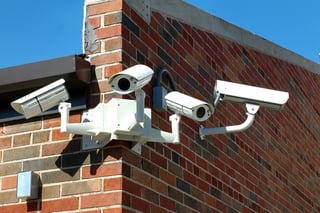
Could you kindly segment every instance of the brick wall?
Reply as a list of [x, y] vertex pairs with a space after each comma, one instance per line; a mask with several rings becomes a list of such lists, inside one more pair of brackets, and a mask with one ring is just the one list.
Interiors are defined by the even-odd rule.
[[[320, 122], [318, 110], [320, 101], [316, 89], [320, 82], [318, 74], [291, 63], [201, 29], [156, 8], [151, 8], [150, 21], [146, 21], [133, 7], [134, 1], [111, 0], [109, 1], [94, 1], [86, 7], [86, 34], [84, 42], [85, 50], [95, 68], [95, 77], [91, 85], [90, 107], [94, 107], [98, 102], [108, 102], [111, 97], [121, 97], [112, 93], [107, 83], [108, 77], [134, 64], [141, 63], [149, 66], [156, 71], [164, 65], [176, 80], [179, 91], [209, 102], [213, 100], [212, 94], [215, 80], [220, 79], [290, 92], [290, 99], [283, 110], [277, 111], [261, 108], [257, 115], [253, 126], [244, 132], [227, 135], [210, 136], [201, 141], [198, 133], [199, 123], [183, 117], [181, 124], [181, 144], [174, 145], [149, 142], [143, 146], [141, 155], [130, 150], [131, 142], [114, 141], [99, 151], [81, 151], [81, 136], [59, 133], [60, 120], [58, 115], [0, 125], [0, 212], [90, 212], [94, 213], [119, 212], [302, 212], [320, 212], [319, 169], [319, 159], [320, 151], [318, 143]], [[32, 170], [40, 175], [43, 186], [41, 199], [33, 201], [18, 200], [15, 195], [17, 171]], [[236, 104], [224, 103], [218, 105], [213, 117], [201, 124], [207, 127], [241, 123], [245, 118], [244, 106]], [[153, 125], [164, 130], [170, 130], [169, 112], [158, 113], [153, 111]], [[153, 81], [143, 89], [147, 92], [146, 105], [151, 107]], [[76, 112], [71, 115], [71, 122], [80, 122], [81, 112]], [[181, 2], [181, 8], [186, 5]]]

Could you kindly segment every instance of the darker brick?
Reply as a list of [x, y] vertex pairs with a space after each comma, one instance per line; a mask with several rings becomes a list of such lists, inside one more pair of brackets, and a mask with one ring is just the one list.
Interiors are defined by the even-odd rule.
[[229, 207], [228, 208], [228, 213], [238, 213], [238, 211], [233, 208]]
[[72, 181], [79, 180], [80, 178], [80, 173], [77, 167], [72, 169], [70, 169], [62, 171], [61, 170], [57, 171], [53, 171], [42, 173], [42, 182], [43, 184], [56, 183], [68, 181]]
[[201, 156], [202, 155], [201, 148], [197, 143], [191, 143], [190, 145], [190, 149], [194, 152]]
[[195, 90], [199, 90], [200, 85], [198, 81], [197, 83], [197, 81], [191, 74], [187, 74], [186, 76], [186, 80]]
[[179, 163], [179, 158], [180, 158], [178, 154], [176, 152], [172, 151], [172, 158], [173, 162], [177, 163], [178, 165]]
[[45, 142], [49, 141], [50, 133], [50, 131], [42, 131], [38, 132], [34, 132], [33, 135], [32, 139], [34, 144], [39, 143]]
[[30, 146], [28, 147], [19, 148], [7, 150], [6, 149], [3, 153], [3, 161], [6, 162], [16, 160], [26, 159], [35, 157], [39, 157], [40, 153], [40, 146]]
[[13, 139], [13, 147], [18, 147], [26, 145], [29, 145], [30, 143], [31, 134], [29, 133], [27, 134], [23, 134], [14, 136]]
[[235, 135], [233, 134], [231, 134], [228, 141], [228, 145], [233, 151], [237, 153], [239, 152], [239, 148], [237, 144], [235, 142]]
[[207, 71], [203, 69], [199, 64], [198, 67], [198, 71], [201, 76], [205, 79], [210, 79], [210, 77]]
[[181, 35], [183, 32], [183, 28], [179, 22], [175, 20], [172, 21], [172, 25]]
[[58, 159], [58, 157], [51, 157], [49, 158], [42, 158], [34, 160], [24, 161], [23, 163], [23, 167], [25, 171], [31, 170], [33, 171], [37, 171], [53, 169], [57, 168], [56, 162]]
[[256, 193], [255, 193], [251, 191], [250, 190], [249, 197], [249, 198], [255, 202], [258, 202], [258, 195], [257, 197]]
[[169, 186], [168, 189], [168, 196], [174, 200], [179, 201], [177, 202], [182, 202], [183, 200], [183, 193], [177, 190], [176, 189]]
[[208, 143], [208, 151], [213, 154], [213, 155], [218, 157], [219, 155], [219, 150], [212, 144]]
[[196, 210], [200, 209], [199, 208], [199, 202], [195, 199], [190, 196], [189, 196], [185, 194], [184, 197], [184, 203], [188, 206]]
[[258, 154], [258, 159], [257, 159], [260, 164], [264, 167], [269, 170], [271, 170], [271, 166], [259, 155]]
[[[16, 192], [14, 191], [9, 191], [7, 192], [0, 192], [0, 206], [1, 204], [5, 204], [14, 203], [18, 201], [18, 200], [16, 196]], [[21, 208], [20, 210], [22, 210]], [[8, 212], [10, 212], [9, 210]]]
[[184, 205], [177, 203], [176, 206], [176, 212], [180, 213], [184, 213], [191, 212], [190, 209], [189, 209]]
[[101, 184], [100, 180], [96, 179], [97, 180], [85, 181], [79, 182], [75, 182], [67, 183], [62, 185], [62, 195], [66, 196], [67, 195], [75, 195], [79, 194], [96, 192], [101, 191]]
[[75, 167], [79, 167], [83, 165], [94, 164], [101, 163], [102, 161], [102, 152], [97, 152], [93, 151], [91, 152], [85, 152], [69, 154], [62, 155], [61, 160], [61, 164], [62, 168]]
[[252, 64], [248, 55], [248, 51], [247, 53], [246, 49], [243, 49], [241, 56], [242, 60], [245, 64], [249, 66], [252, 65]]
[[221, 191], [218, 189], [212, 186], [210, 189], [210, 194], [219, 199], [221, 199]]
[[189, 183], [185, 182], [186, 181], [179, 179], [181, 178], [176, 178], [176, 184], [177, 188], [178, 188], [183, 191], [190, 194], [191, 190], [191, 187]]
[[157, 48], [157, 53], [160, 58], [166, 63], [171, 66], [172, 64], [172, 59], [162, 48], [158, 47]]
[[199, 134], [196, 135], [196, 140], [197, 144], [198, 144], [205, 149], [209, 148], [208, 147], [208, 142], [205, 140], [203, 140], [201, 139]]
[[180, 33], [176, 30], [177, 29], [173, 27], [170, 23], [166, 21], [165, 24], [165, 28], [172, 37], [177, 40], [180, 36]]
[[173, 44], [173, 40], [171, 35], [161, 26], [159, 24], [158, 28], [158, 32], [162, 37], [165, 41], [166, 41], [171, 45]]
[[151, 202], [155, 204], [159, 204], [159, 193], [156, 192], [152, 190], [146, 189], [148, 188], [143, 188], [142, 191], [142, 197]]
[[4, 164], [0, 164], [0, 176], [12, 175], [16, 175], [18, 172], [22, 170], [22, 162], [19, 162], [15, 163], [10, 163]]
[[124, 14], [122, 16], [122, 21], [123, 25], [127, 27], [129, 30], [130, 31], [135, 34], [135, 35], [139, 37], [140, 35], [140, 29], [129, 17]]
[[147, 172], [151, 174], [156, 177], [159, 177], [159, 168], [154, 165], [150, 162], [144, 159], [142, 159], [142, 169]]
[[131, 167], [128, 165], [124, 163], [122, 165], [122, 175], [126, 177], [131, 178]]
[[142, 64], [145, 64], [145, 60], [146, 60], [144, 55], [139, 51], [137, 49], [137, 55], [136, 53], [137, 57], [137, 61]]

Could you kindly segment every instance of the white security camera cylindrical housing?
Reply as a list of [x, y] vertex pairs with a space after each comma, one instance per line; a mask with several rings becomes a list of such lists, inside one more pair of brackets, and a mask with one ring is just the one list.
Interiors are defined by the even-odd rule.
[[212, 105], [200, 100], [176, 91], [175, 91], [168, 93], [165, 97], [166, 103], [169, 108], [176, 113], [190, 118], [197, 121], [204, 121], [208, 119], [212, 114], [214, 110], [213, 106]]
[[108, 82], [111, 86], [113, 90], [120, 94], [128, 94], [142, 88], [143, 87], [148, 83], [149, 83], [152, 78], [153, 74], [154, 73], [152, 69], [145, 65], [140, 65], [140, 64], [131, 67], [120, 72], [112, 76], [111, 77]]
[[64, 85], [65, 81], [64, 79], [60, 79], [56, 81], [31, 93], [23, 97], [11, 102], [11, 106], [19, 113], [23, 114], [26, 118], [30, 118], [38, 115], [55, 106], [59, 105], [60, 102], [65, 101], [69, 99], [69, 95], [67, 90]]

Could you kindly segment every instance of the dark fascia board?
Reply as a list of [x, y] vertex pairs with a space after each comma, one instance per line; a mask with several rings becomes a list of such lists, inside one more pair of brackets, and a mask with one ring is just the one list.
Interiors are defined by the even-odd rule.
[[75, 80], [87, 84], [90, 82], [91, 77], [90, 69], [91, 67], [89, 62], [85, 60], [83, 56], [77, 55], [68, 56], [44, 61], [27, 64], [23, 65], [0, 69], [0, 96], [6, 93], [9, 93], [15, 91], [39, 88], [56, 80], [60, 78], [65, 78], [66, 82]]
[[[0, 108], [0, 122], [15, 120], [19, 117], [12, 109], [10, 105], [11, 101], [15, 100], [31, 92], [55, 81], [62, 78], [67, 82], [65, 84], [70, 95], [70, 102], [74, 102], [82, 105], [86, 105], [86, 92], [91, 81], [91, 66], [89, 62], [85, 60], [85, 55], [72, 55], [59, 58], [52, 59], [33, 63], [17, 66], [0, 69], [0, 99], [1, 103]], [[83, 106], [79, 108], [85, 107]]]

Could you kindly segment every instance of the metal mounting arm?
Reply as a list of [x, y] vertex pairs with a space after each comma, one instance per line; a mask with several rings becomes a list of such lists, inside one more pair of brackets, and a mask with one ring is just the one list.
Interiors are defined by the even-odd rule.
[[96, 125], [94, 122], [76, 123], [69, 123], [69, 114], [71, 106], [71, 104], [66, 102], [63, 102], [59, 104], [59, 108], [58, 109], [61, 115], [61, 127], [60, 125], [61, 132], [65, 133], [68, 132], [76, 134], [86, 135], [93, 136], [97, 136], [98, 132], [96, 132]]
[[249, 128], [252, 124], [254, 120], [256, 112], [258, 111], [260, 106], [258, 105], [246, 103], [247, 117], [247, 118], [242, 124], [230, 126], [221, 127], [211, 128], [205, 128], [202, 126], [200, 126], [199, 131], [199, 132], [201, 139], [204, 139], [205, 136], [208, 135], [222, 134], [231, 133], [242, 131], [243, 131]]
[[134, 100], [112, 98], [108, 103], [100, 103], [94, 108], [87, 111], [82, 114], [82, 119], [81, 123], [69, 123], [69, 111], [71, 107], [71, 103], [60, 103], [59, 107], [59, 111], [61, 115], [61, 132], [83, 135], [82, 146], [84, 150], [101, 148], [113, 140], [125, 140], [135, 142], [140, 145], [150, 141], [150, 142], [173, 143], [180, 143], [179, 136], [180, 115], [175, 114], [170, 116], [172, 131], [168, 132], [152, 128], [151, 119], [151, 108], [144, 108], [144, 92]]

